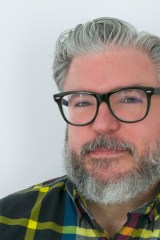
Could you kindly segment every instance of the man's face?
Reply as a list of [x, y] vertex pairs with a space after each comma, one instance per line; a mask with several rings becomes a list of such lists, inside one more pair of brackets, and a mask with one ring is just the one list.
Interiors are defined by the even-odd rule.
[[[94, 150], [94, 148], [83, 156], [83, 166], [86, 172], [96, 180], [106, 183], [110, 181], [116, 182], [121, 177], [133, 172], [139, 167], [138, 162], [146, 153], [147, 149], [159, 140], [160, 132], [160, 108], [158, 107], [160, 103], [160, 96], [152, 96], [150, 110], [147, 117], [142, 121], [135, 123], [123, 123], [116, 119], [110, 112], [107, 105], [103, 102], [100, 106], [98, 114], [94, 122], [86, 126], [81, 127], [69, 125], [67, 134], [68, 138], [68, 145], [70, 149], [76, 156], [80, 156], [81, 150], [85, 145], [100, 139], [106, 139], [112, 142], [109, 148], [102, 148], [100, 144]], [[155, 68], [151, 60], [147, 54], [141, 51], [134, 49], [124, 49], [120, 50], [110, 51], [106, 53], [75, 57], [72, 61], [65, 82], [64, 91], [75, 91], [84, 90], [101, 93], [108, 92], [124, 87], [135, 86], [144, 86], [159, 87], [160, 85], [156, 79], [156, 75]], [[125, 148], [121, 147], [123, 143], [128, 145]], [[120, 147], [114, 147], [115, 144]]]

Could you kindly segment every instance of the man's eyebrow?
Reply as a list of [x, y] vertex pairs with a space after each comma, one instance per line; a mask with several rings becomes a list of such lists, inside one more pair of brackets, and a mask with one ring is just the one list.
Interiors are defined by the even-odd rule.
[[144, 87], [144, 85], [138, 84], [131, 84], [133, 85], [126, 86], [122, 86], [114, 88], [111, 90], [106, 92], [112, 92], [120, 90], [126, 89], [129, 88], [127, 89], [132, 88], [136, 87], [134, 88], [139, 87]]

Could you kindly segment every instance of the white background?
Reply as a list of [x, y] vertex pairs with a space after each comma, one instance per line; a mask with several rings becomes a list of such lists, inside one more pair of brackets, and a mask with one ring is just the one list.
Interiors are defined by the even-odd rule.
[[52, 98], [52, 94], [57, 92], [57, 89], [52, 78], [52, 66], [55, 41], [60, 33], [65, 30], [73, 27], [77, 24], [95, 18], [108, 16], [115, 17], [128, 21], [134, 25], [140, 30], [146, 30], [156, 34], [160, 35], [160, 0], [66, 0], [0, 0], [0, 198], [8, 194], [35, 184], [64, 174], [62, 156], [65, 125]]

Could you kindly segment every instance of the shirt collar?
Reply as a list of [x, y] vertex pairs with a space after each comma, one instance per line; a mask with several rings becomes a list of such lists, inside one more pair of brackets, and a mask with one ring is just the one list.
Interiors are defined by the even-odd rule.
[[148, 217], [149, 221], [153, 221], [155, 222], [158, 218], [159, 220], [160, 214], [160, 193], [158, 193], [155, 198], [154, 197], [151, 201], [144, 204], [138, 207], [132, 211], [131, 212], [132, 214], [136, 213], [137, 214], [146, 215]]
[[[68, 179], [66, 183], [66, 188], [68, 193], [72, 199], [74, 203], [81, 220], [82, 220], [83, 217], [86, 216], [92, 220], [90, 221], [94, 224], [92, 225], [97, 225], [93, 217], [89, 211], [88, 212], [86, 201], [84, 197], [80, 194], [77, 188], [72, 181]], [[145, 203], [145, 204], [135, 209], [131, 212], [129, 213], [134, 214], [139, 214], [144, 215], [149, 218], [147, 219], [151, 222], [155, 223], [160, 217], [160, 193], [158, 193], [156, 197], [151, 201], [149, 203]]]

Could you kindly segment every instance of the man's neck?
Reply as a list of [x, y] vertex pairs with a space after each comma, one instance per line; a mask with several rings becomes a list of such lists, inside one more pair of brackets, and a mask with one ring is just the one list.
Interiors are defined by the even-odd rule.
[[103, 204], [92, 202], [87, 201], [88, 208], [98, 224], [102, 227], [112, 236], [114, 236], [117, 231], [124, 225], [127, 220], [127, 213], [132, 211], [136, 208], [150, 201], [157, 195], [159, 191], [160, 183], [158, 183], [150, 188], [148, 192], [139, 194], [137, 197], [127, 202], [118, 204]]

